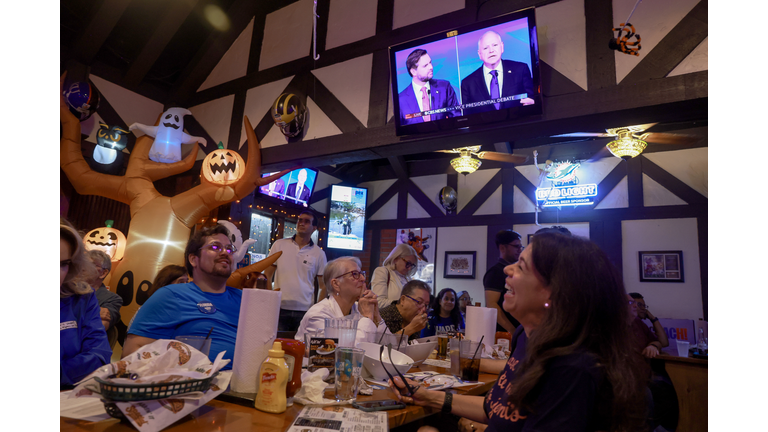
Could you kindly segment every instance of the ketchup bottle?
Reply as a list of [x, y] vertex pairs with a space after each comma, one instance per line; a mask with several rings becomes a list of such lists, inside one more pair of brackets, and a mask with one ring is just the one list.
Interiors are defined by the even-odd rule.
[[295, 339], [277, 338], [274, 340], [281, 342], [282, 347], [285, 352], [284, 356], [289, 368], [289, 380], [286, 387], [287, 406], [293, 406], [293, 397], [301, 387], [301, 380], [302, 364], [305, 348], [304, 342]]

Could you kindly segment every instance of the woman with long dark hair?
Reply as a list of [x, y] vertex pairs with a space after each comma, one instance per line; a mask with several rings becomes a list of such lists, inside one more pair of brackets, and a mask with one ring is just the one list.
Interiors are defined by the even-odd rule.
[[555, 233], [542, 233], [534, 236], [531, 244], [524, 249], [518, 262], [505, 268], [506, 284], [503, 307], [521, 323], [513, 336], [512, 353], [496, 384], [484, 398], [418, 389], [411, 395], [399, 377], [390, 385], [402, 401], [437, 408], [488, 426], [488, 431], [514, 431], [529, 430], [552, 431], [630, 431], [644, 429], [645, 406], [644, 391], [636, 363], [627, 323], [629, 311], [621, 275], [602, 250], [589, 240]]
[[460, 311], [456, 304], [457, 302], [457, 295], [454, 289], [446, 288], [439, 292], [432, 303], [427, 325], [421, 332], [421, 337], [434, 336], [437, 332], [450, 331], [456, 332], [465, 329], [464, 320]]

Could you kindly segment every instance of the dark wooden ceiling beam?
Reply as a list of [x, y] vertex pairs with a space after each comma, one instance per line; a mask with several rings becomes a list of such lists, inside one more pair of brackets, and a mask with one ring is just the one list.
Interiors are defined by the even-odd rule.
[[409, 177], [407, 166], [403, 156], [391, 156], [387, 158], [399, 180], [406, 181]]
[[167, 10], [153, 33], [131, 65], [125, 76], [124, 84], [129, 88], [134, 88], [141, 82], [147, 73], [192, 11], [199, 0], [176, 0]]
[[128, 6], [132, 0], [104, 0], [104, 1], [72, 48], [67, 57], [72, 57], [89, 66], [108, 37]]
[[586, 24], [587, 86], [588, 91], [615, 86], [616, 82], [615, 52], [609, 48], [608, 44], [613, 35], [612, 29], [617, 23], [613, 23], [613, 17], [612, 0], [584, 0]]
[[649, 52], [639, 52], [642, 59], [625, 77], [620, 84], [629, 85], [648, 80], [664, 78], [688, 56], [708, 35], [708, 0], [702, 0]]

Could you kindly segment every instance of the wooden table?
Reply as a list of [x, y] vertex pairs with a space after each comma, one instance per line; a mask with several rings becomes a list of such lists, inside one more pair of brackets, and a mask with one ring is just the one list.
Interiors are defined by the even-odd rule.
[[690, 357], [680, 357], [661, 354], [652, 361], [664, 361], [664, 367], [674, 386], [677, 395], [679, 407], [679, 420], [676, 432], [706, 432], [708, 428], [708, 360], [698, 359]]
[[[281, 432], [287, 430], [293, 423], [304, 406], [296, 403], [282, 414], [269, 414], [252, 408], [215, 399], [162, 431], [172, 432], [188, 432], [222, 430], [272, 432]], [[96, 422], [60, 417], [60, 432], [76, 431], [115, 432], [125, 431], [135, 432], [135, 428], [129, 423], [124, 423], [112, 418]], [[390, 429], [408, 424], [439, 412], [439, 410], [412, 405], [408, 405], [405, 409], [387, 411]], [[462, 387], [451, 390], [458, 394], [483, 395], [492, 388], [499, 376], [481, 373], [478, 380], [483, 383], [470, 387]], [[374, 390], [372, 396], [358, 395], [359, 401], [389, 399], [396, 399], [390, 389]], [[437, 371], [443, 373], [448, 373], [447, 369], [425, 365], [410, 371]], [[325, 398], [333, 398], [333, 391], [326, 392]]]

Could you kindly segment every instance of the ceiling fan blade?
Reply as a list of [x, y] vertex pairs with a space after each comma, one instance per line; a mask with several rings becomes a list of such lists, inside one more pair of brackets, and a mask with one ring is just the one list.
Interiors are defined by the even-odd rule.
[[614, 157], [612, 153], [610, 153], [610, 152], [606, 146], [602, 146], [601, 149], [586, 161], [584, 162], [590, 163], [595, 162], [602, 159], [612, 157]]
[[517, 164], [524, 164], [529, 158], [526, 156], [522, 156], [497, 152], [486, 151], [477, 153], [478, 158], [487, 160], [491, 160], [508, 163]]
[[693, 135], [680, 134], [666, 133], [652, 133], [644, 140], [650, 144], [693, 144], [697, 142], [702, 139], [702, 137]]
[[550, 136], [553, 137], [607, 137], [611, 136], [606, 133], [599, 133], [579, 132], [575, 132], [577, 133], [573, 133], [556, 135]]
[[436, 150], [435, 152], [448, 153], [450, 153], [455, 154], [460, 152], [453, 150]]

